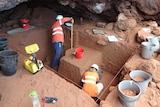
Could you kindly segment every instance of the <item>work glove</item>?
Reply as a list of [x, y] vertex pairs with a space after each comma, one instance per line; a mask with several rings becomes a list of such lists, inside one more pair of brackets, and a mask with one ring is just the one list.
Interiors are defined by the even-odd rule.
[[71, 22], [73, 25], [74, 21], [74, 20], [71, 16]]

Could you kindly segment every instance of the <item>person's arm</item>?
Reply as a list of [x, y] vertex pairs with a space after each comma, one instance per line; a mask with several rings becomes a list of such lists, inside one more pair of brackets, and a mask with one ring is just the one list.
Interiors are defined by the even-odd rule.
[[60, 20], [61, 21], [60, 24], [62, 25], [66, 22], [70, 21], [74, 18], [70, 17], [65, 17]]
[[98, 82], [100, 80], [99, 75], [96, 71], [97, 75], [97, 81], [95, 82]]
[[84, 82], [85, 78], [85, 71], [82, 76], [81, 82]]

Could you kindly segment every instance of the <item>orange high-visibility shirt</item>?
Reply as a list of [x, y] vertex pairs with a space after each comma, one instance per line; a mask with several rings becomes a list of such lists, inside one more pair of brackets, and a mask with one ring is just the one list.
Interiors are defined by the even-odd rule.
[[62, 19], [57, 21], [53, 24], [51, 28], [52, 28], [52, 42], [62, 42], [63, 44], [64, 40], [64, 35], [63, 30], [61, 25], [62, 25], [66, 22], [71, 20], [71, 18], [67, 17], [63, 18]]
[[93, 97], [94, 95], [95, 97], [98, 93], [98, 90], [96, 86], [96, 82], [99, 78], [98, 73], [96, 72], [92, 72], [88, 71], [84, 73], [82, 77], [82, 81], [84, 82], [82, 90], [83, 90], [88, 94]]

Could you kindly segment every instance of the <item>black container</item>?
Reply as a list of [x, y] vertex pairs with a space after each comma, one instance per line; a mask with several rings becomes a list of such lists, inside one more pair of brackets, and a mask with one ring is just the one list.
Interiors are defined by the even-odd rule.
[[18, 53], [14, 51], [10, 50], [2, 50], [4, 51], [0, 51], [0, 64], [3, 74], [7, 76], [10, 76], [16, 73], [18, 61]]

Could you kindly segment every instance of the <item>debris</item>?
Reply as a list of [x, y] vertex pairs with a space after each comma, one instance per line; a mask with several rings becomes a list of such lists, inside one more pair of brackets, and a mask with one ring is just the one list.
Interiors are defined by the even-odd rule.
[[158, 27], [158, 25], [156, 21], [150, 21], [146, 23], [148, 24], [146, 25], [153, 27]]
[[121, 12], [118, 16], [117, 21], [127, 20], [128, 18], [122, 13]]
[[57, 102], [58, 99], [54, 97], [45, 97], [41, 99], [43, 100], [41, 101], [44, 101], [46, 103], [53, 103]]
[[30, 27], [26, 29], [22, 28], [18, 28], [7, 31], [7, 34], [11, 35], [15, 35], [19, 33], [27, 31], [36, 27], [32, 26], [30, 26]]
[[146, 28], [142, 28], [143, 31], [147, 33], [151, 33], [151, 28], [147, 27]]
[[105, 28], [106, 24], [107, 23], [101, 22], [97, 22], [96, 26], [101, 28]]
[[101, 30], [99, 30], [93, 29], [93, 33], [96, 34], [103, 34], [105, 33]]
[[109, 42], [117, 42], [118, 40], [114, 35], [111, 35], [107, 36]]

